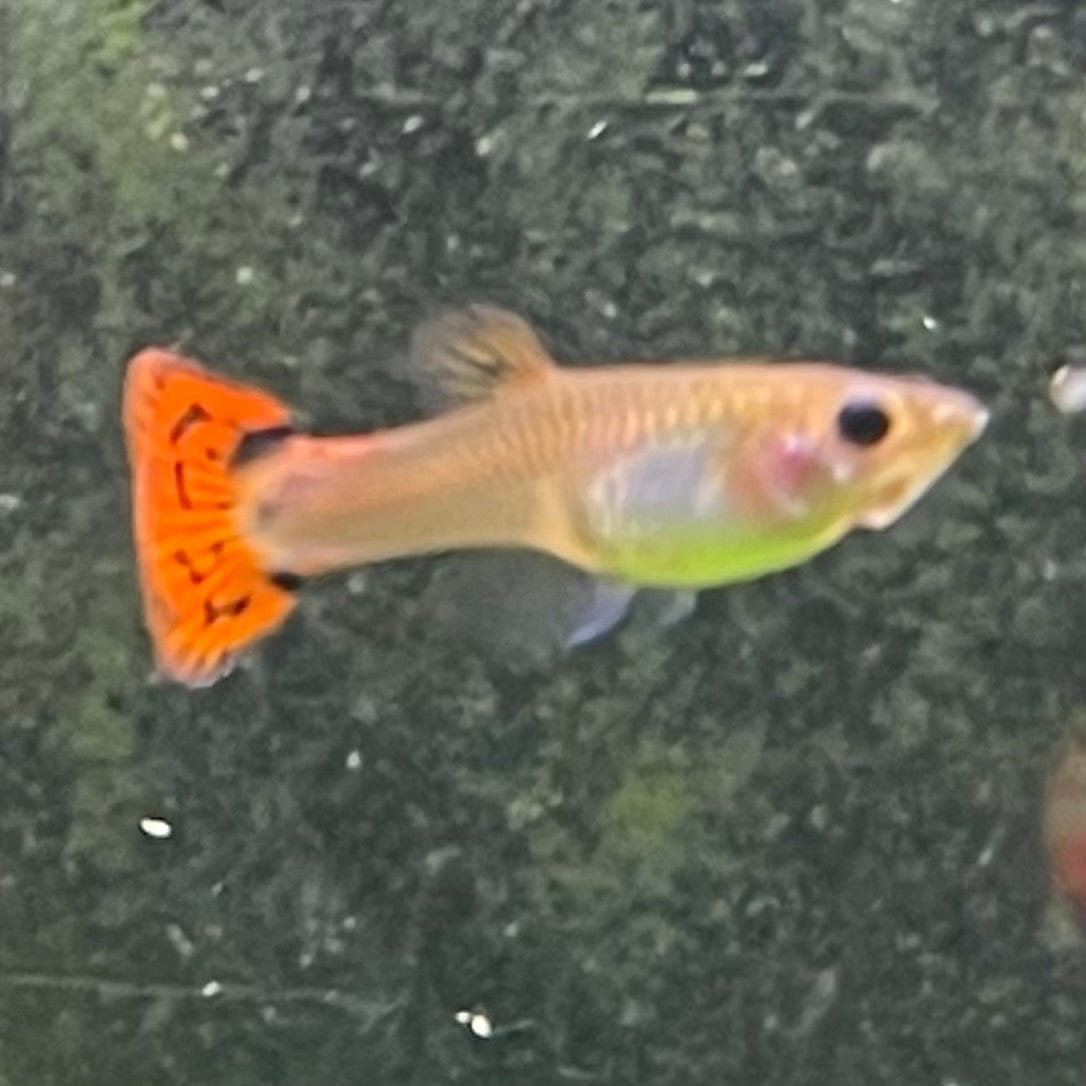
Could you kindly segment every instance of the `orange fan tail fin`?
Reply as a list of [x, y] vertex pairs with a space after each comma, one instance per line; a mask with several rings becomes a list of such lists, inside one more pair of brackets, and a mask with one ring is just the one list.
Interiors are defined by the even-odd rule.
[[290, 410], [271, 395], [216, 376], [195, 363], [163, 349], [146, 349], [132, 358], [126, 375], [123, 411], [131, 473], [134, 533], [145, 615], [160, 669], [172, 678], [192, 686], [208, 685], [229, 671], [242, 648], [279, 627], [296, 603], [291, 578], [266, 570], [240, 530], [236, 518], [237, 495], [232, 467], [243, 442], [252, 435], [284, 436], [290, 432]]

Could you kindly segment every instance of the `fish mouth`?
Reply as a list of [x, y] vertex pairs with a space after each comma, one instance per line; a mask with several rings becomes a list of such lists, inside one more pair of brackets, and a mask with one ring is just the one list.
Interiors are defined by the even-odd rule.
[[946, 445], [955, 451], [960, 451], [977, 440], [984, 432], [990, 420], [990, 413], [984, 405], [969, 393], [955, 390], [953, 397], [942, 400], [932, 405], [929, 411], [930, 425], [938, 431], [943, 431]]
[[931, 408], [930, 420], [942, 435], [931, 453], [923, 457], [921, 469], [917, 469], [915, 460], [910, 471], [893, 474], [875, 490], [875, 500], [858, 520], [860, 526], [874, 530], [885, 529], [902, 517], [951, 466], [961, 452], [981, 437], [990, 421], [990, 413], [980, 402], [967, 393], [960, 393], [951, 400], [937, 403]]

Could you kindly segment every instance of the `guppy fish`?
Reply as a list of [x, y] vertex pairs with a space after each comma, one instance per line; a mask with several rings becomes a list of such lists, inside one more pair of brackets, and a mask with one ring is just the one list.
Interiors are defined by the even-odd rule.
[[[894, 522], [986, 427], [987, 412], [970, 394], [920, 378], [878, 375], [828, 364], [760, 360], [558, 368], [525, 321], [503, 310], [476, 306], [439, 315], [423, 325], [412, 339], [412, 357], [458, 404], [429, 420], [356, 436], [318, 437], [294, 429], [289, 408], [265, 392], [232, 382], [164, 349], [143, 349], [128, 364], [123, 409], [131, 471], [134, 532], [146, 617], [161, 672], [188, 685], [206, 685], [228, 671], [240, 650], [280, 625], [295, 605], [301, 579], [328, 571], [397, 557], [464, 548], [524, 548], [549, 554], [630, 593], [638, 586], [693, 589], [750, 579], [803, 562], [857, 526], [881, 530]], [[588, 627], [603, 629], [621, 618], [621, 606], [610, 616], [587, 616]]]

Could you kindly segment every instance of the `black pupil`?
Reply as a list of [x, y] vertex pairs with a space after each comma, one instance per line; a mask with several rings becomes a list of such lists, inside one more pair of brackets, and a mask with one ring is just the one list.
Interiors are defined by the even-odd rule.
[[869, 446], [876, 444], [886, 435], [890, 427], [890, 419], [880, 407], [871, 403], [854, 403], [845, 405], [840, 411], [838, 417], [839, 432], [844, 439], [856, 445]]

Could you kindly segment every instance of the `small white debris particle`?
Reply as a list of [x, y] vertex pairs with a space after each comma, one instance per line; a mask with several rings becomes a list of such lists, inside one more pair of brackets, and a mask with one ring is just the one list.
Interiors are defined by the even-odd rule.
[[357, 749], [351, 751], [346, 758], [346, 766], [348, 770], [357, 771], [361, 769], [363, 761], [361, 753]]
[[13, 512], [22, 505], [22, 498], [18, 495], [10, 493], [0, 493], [0, 514], [7, 514]]
[[205, 101], [213, 101], [220, 96], [221, 90], [217, 85], [209, 84], [201, 88], [199, 92], [201, 98]]
[[10, 289], [16, 284], [17, 278], [15, 274], [11, 272], [0, 273], [0, 289]]
[[407, 118], [402, 127], [402, 131], [406, 136], [420, 130], [424, 123], [424, 118], [419, 114], [414, 114]]
[[243, 78], [245, 82], [252, 84], [260, 82], [264, 77], [264, 70], [258, 67], [252, 67], [245, 72]]
[[155, 817], [148, 816], [141, 819], [139, 825], [143, 833], [149, 837], [156, 839], [167, 839], [172, 836], [173, 828], [169, 822], [163, 819]]
[[493, 150], [495, 141], [492, 135], [483, 135], [476, 140], [475, 147], [476, 154], [480, 157], [487, 157]]
[[484, 1039], [489, 1038], [492, 1034], [492, 1025], [488, 1017], [483, 1014], [477, 1013], [471, 1016], [469, 1025], [472, 1032], [477, 1036]]
[[201, 995], [208, 998], [213, 997], [221, 993], [222, 985], [218, 982], [213, 980], [206, 983], [201, 990]]
[[195, 951], [195, 947], [178, 924], [169, 924], [166, 928], [166, 934], [169, 941], [180, 956], [185, 959], [191, 957]]
[[171, 149], [177, 152], [183, 152], [189, 150], [190, 142], [187, 136], [181, 132], [175, 132], [170, 135], [168, 142]]
[[312, 95], [312, 90], [310, 86], [306, 85], [301, 85], [296, 89], [294, 98], [296, 105], [302, 105], [309, 101]]
[[1074, 414], [1086, 409], [1086, 368], [1079, 366], [1064, 365], [1053, 374], [1049, 386], [1049, 396], [1052, 403], [1062, 414]]
[[586, 138], [591, 141], [599, 138], [608, 128], [608, 122], [605, 120], [600, 120], [593, 125], [589, 130]]
[[922, 325], [926, 330], [931, 331], [938, 329], [939, 325], [939, 321], [931, 315], [924, 315], [922, 319]]
[[488, 1038], [492, 1035], [493, 1030], [492, 1023], [486, 1014], [476, 1011], [459, 1010], [454, 1016], [455, 1020], [460, 1024], [469, 1028], [473, 1034], [483, 1039]]
[[255, 275], [254, 269], [250, 266], [241, 266], [237, 268], [235, 276], [236, 283], [240, 286], [245, 286], [250, 285], [254, 281]]

